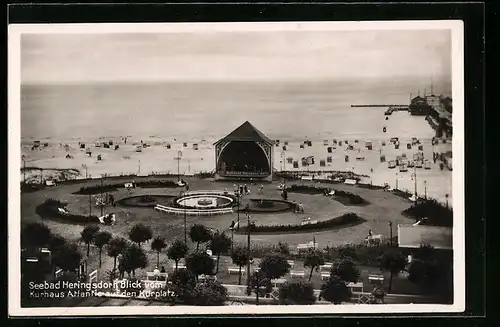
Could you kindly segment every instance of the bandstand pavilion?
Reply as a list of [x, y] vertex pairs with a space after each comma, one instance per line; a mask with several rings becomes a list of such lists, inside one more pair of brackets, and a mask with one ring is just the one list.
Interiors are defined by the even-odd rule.
[[247, 121], [225, 137], [214, 143], [215, 148], [216, 170], [216, 179], [223, 180], [237, 180], [272, 181], [273, 166], [274, 142], [251, 124]]

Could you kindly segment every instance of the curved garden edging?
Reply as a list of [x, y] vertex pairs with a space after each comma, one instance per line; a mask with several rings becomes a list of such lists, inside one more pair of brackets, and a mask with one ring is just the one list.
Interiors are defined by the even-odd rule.
[[[299, 193], [312, 195], [316, 195], [321, 194], [330, 196], [333, 199], [347, 206], [360, 206], [367, 205], [370, 203], [359, 195], [341, 190], [334, 189], [327, 187], [314, 186], [301, 184], [294, 184], [286, 188], [287, 192], [292, 193]], [[334, 195], [327, 195], [332, 191], [334, 191]]]
[[[348, 213], [337, 217], [314, 224], [297, 225], [299, 224], [279, 225], [258, 225], [254, 226], [250, 229], [251, 234], [272, 234], [295, 233], [301, 233], [315, 231], [328, 230], [357, 225], [366, 221], [354, 213]], [[241, 234], [247, 234], [247, 227], [245, 226], [239, 229], [236, 233]]]
[[63, 213], [58, 210], [61, 209], [65, 209], [68, 204], [54, 199], [47, 199], [46, 201], [36, 207], [35, 212], [43, 219], [48, 219], [60, 221], [68, 223], [84, 224], [87, 223], [95, 224], [100, 223], [98, 216], [86, 216], [77, 214], [67, 213]]
[[[133, 207], [150, 208], [154, 208], [158, 204], [164, 204], [168, 202], [172, 203], [176, 196], [168, 195], [138, 195], [136, 196], [132, 196], [123, 198], [114, 202], [117, 204], [124, 207]], [[159, 203], [158, 199], [165, 199], [165, 202]]]
[[[113, 184], [86, 186], [81, 187], [78, 191], [72, 193], [78, 195], [90, 195], [102, 193], [107, 192], [112, 192], [116, 191], [120, 188], [125, 188], [125, 183], [113, 183]], [[175, 188], [180, 187], [177, 182], [170, 180], [147, 180], [145, 181], [140, 181], [135, 183], [136, 187], [145, 188]]]
[[[280, 213], [289, 212], [295, 210], [297, 206], [297, 204], [290, 201], [285, 200], [273, 199], [263, 199], [263, 203], [259, 206], [261, 199], [250, 199], [253, 205], [249, 207], [248, 212], [251, 213]], [[248, 210], [243, 206], [240, 206], [239, 212], [244, 213]], [[283, 204], [276, 207], [274, 207], [275, 202], [277, 204]]]

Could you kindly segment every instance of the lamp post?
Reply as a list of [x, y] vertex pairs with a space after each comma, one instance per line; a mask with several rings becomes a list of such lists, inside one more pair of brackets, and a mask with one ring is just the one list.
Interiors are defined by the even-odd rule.
[[250, 216], [248, 213], [248, 211], [246, 211], [247, 221], [247, 287], [250, 287], [250, 231], [251, 227], [250, 222]]
[[181, 196], [183, 197], [182, 202], [184, 217], [184, 240], [186, 247], [187, 245], [187, 216], [186, 212], [185, 197], [185, 191], [181, 191]]
[[424, 198], [427, 199], [427, 188], [426, 186], [427, 182], [428, 181], [424, 180]]
[[85, 169], [85, 179], [88, 179], [88, 168], [86, 164], [83, 164], [82, 167], [83, 168]]
[[445, 194], [446, 202], [446, 207], [448, 210], [448, 200], [449, 194]]
[[141, 162], [142, 161], [138, 160], [138, 175], [140, 175], [141, 171]]
[[103, 194], [102, 189], [103, 191], [103, 183], [105, 175], [106, 174], [101, 174], [101, 184], [100, 201], [100, 212], [101, 218], [103, 215], [103, 206], [104, 208]]
[[239, 190], [236, 191], [237, 201], [237, 229], [239, 229], [240, 217], [240, 195]]
[[92, 211], [92, 202], [91, 204], [92, 198], [90, 193], [89, 195], [89, 218], [91, 217]]
[[414, 171], [411, 176], [414, 182], [414, 187], [415, 203], [416, 203], [418, 199], [417, 190], [417, 172], [416, 167], [414, 167]]
[[396, 178], [395, 189], [398, 190], [398, 173], [396, 173]]
[[392, 224], [393, 226], [392, 220], [390, 223], [389, 221], [390, 235], [390, 245], [392, 248], [393, 244], [393, 235]]
[[23, 154], [21, 158], [23, 162], [23, 184], [26, 184], [26, 160], [25, 160], [26, 158], [24, 154]]
[[177, 170], [178, 182], [180, 181], [180, 162], [182, 155], [182, 151], [180, 150], [178, 150], [177, 155], [177, 157], [173, 158], [178, 162], [177, 166]]

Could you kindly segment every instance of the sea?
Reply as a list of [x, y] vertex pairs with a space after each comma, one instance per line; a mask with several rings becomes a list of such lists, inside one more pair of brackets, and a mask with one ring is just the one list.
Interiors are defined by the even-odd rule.
[[[274, 150], [274, 169], [293, 171], [351, 171], [369, 176], [368, 182], [379, 185], [388, 184], [395, 188], [413, 190], [417, 184], [420, 191], [443, 202], [451, 200], [452, 188], [452, 171], [440, 169], [439, 162], [433, 163], [430, 170], [418, 170], [418, 183], [413, 182], [413, 171], [401, 172], [397, 169], [389, 169], [386, 162], [404, 154], [411, 158], [418, 150], [416, 145], [409, 149], [405, 146], [415, 137], [421, 141], [425, 158], [431, 160], [433, 152], [451, 151], [451, 141], [436, 147], [430, 143], [435, 133], [422, 116], [413, 116], [404, 111], [394, 113], [388, 117], [383, 114], [387, 108], [363, 107], [350, 107], [354, 104], [409, 104], [411, 92], [416, 97], [419, 88], [423, 91], [425, 83], [419, 84], [412, 79], [368, 80], [352, 80], [339, 81], [212, 82], [112, 83], [57, 85], [23, 85], [21, 91], [21, 149], [26, 166], [43, 168], [46, 177], [49, 169], [73, 169], [79, 172], [79, 178], [110, 175], [182, 173], [186, 175], [212, 171], [215, 167], [214, 142], [228, 134], [247, 120], [270, 138], [281, 142]], [[291, 160], [300, 162], [306, 156], [315, 156], [315, 163], [306, 167], [294, 167]], [[97, 141], [112, 141], [120, 146], [118, 150], [95, 147]], [[327, 146], [335, 146], [335, 141], [348, 141], [355, 149], [348, 149], [344, 143], [329, 153]], [[435, 83], [435, 88], [443, 95], [450, 94], [450, 86]], [[398, 136], [402, 146], [397, 150], [389, 140]], [[34, 150], [32, 146], [35, 139], [48, 145]], [[135, 149], [142, 141], [151, 145], [139, 152]], [[93, 155], [89, 157], [79, 143], [91, 148]], [[373, 149], [369, 150], [364, 146], [368, 140], [373, 142]], [[302, 147], [304, 140], [312, 141], [312, 146]], [[32, 178], [39, 179], [38, 172], [35, 168]]]
[[[271, 138], [295, 141], [306, 139], [343, 138], [380, 139], [390, 136], [410, 135], [419, 138], [431, 138], [435, 133], [422, 117], [411, 116], [406, 113], [394, 119], [385, 120], [384, 112], [387, 108], [354, 108], [351, 104], [409, 104], [410, 94], [415, 97], [418, 91], [424, 92], [422, 80], [407, 79], [318, 81], [192, 82], [142, 82], [46, 85], [21, 85], [21, 133], [23, 140], [89, 140], [97, 138], [122, 137], [128, 136], [135, 139], [159, 138], [165, 140], [174, 139], [189, 142], [218, 139], [229, 133], [245, 121], [249, 121], [256, 127]], [[434, 88], [444, 94], [451, 94], [451, 86], [444, 83], [440, 85], [434, 82]]]

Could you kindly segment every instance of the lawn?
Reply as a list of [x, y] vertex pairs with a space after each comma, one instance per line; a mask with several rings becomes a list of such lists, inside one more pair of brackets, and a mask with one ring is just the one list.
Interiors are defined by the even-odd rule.
[[[251, 243], [256, 246], [277, 245], [279, 241], [289, 243], [291, 250], [299, 244], [311, 241], [314, 237], [320, 248], [350, 243], [361, 243], [371, 229], [374, 234], [389, 236], [389, 221], [395, 225], [411, 223], [412, 219], [404, 217], [401, 212], [409, 207], [410, 201], [381, 190], [365, 188], [341, 184], [336, 184], [335, 189], [353, 193], [367, 200], [368, 204], [364, 206], [347, 206], [321, 194], [314, 195], [295, 193], [289, 193], [288, 200], [303, 203], [305, 213], [297, 214], [292, 212], [276, 213], [252, 213], [250, 219], [260, 225], [271, 224], [300, 224], [305, 217], [321, 221], [352, 212], [365, 219], [363, 223], [323, 231], [285, 234], [259, 235], [251, 235]], [[114, 226], [100, 226], [102, 230], [108, 231], [115, 236], [128, 238], [128, 233], [132, 226], [139, 222], [152, 227], [155, 236], [160, 235], [169, 243], [176, 239], [183, 239], [184, 231], [184, 217], [180, 215], [168, 215], [147, 207], [126, 207], [118, 205], [114, 207], [104, 207], [103, 213], [115, 212], [117, 220]], [[69, 203], [67, 207], [70, 212], [86, 215], [89, 213], [89, 195], [72, 194], [84, 186], [99, 185], [100, 181], [81, 181], [21, 194], [21, 224], [42, 220], [35, 212], [36, 207], [50, 197]], [[227, 231], [232, 220], [237, 221], [237, 213], [217, 216], [187, 216], [187, 227], [199, 223], [215, 230]], [[73, 241], [78, 240], [85, 224], [74, 224], [44, 219], [43, 222], [55, 233]], [[130, 192], [120, 187], [114, 194], [116, 202], [127, 197], [153, 194], [158, 195], [178, 196], [182, 189], [166, 188], [136, 188]], [[190, 190], [233, 190], [233, 182], [219, 182], [193, 177], [184, 177], [190, 186]], [[257, 194], [258, 185], [249, 185], [253, 195], [246, 196], [243, 200], [266, 198], [280, 200], [280, 194], [277, 188], [279, 181], [263, 185], [263, 195]], [[221, 257], [221, 267], [218, 277], [224, 283], [237, 283], [238, 274], [227, 274], [227, 268], [231, 263], [229, 257]], [[147, 250], [150, 264], [147, 270], [137, 272], [139, 276], [145, 276], [145, 271], [152, 271], [156, 263], [156, 254], [150, 250], [150, 244], [146, 243], [142, 247]], [[408, 284], [405, 278], [393, 282], [393, 293], [399, 288], [410, 294], [419, 291], [409, 286], [398, 286], [398, 284]], [[103, 266], [101, 270], [101, 277], [106, 276], [103, 272], [112, 268], [114, 261], [103, 252]], [[89, 271], [98, 267], [97, 250], [93, 248], [89, 262]], [[160, 264], [166, 267], [168, 272], [172, 270], [172, 263], [163, 252]], [[233, 234], [234, 243], [246, 244], [247, 235]], [[363, 279], [367, 287], [367, 276], [378, 268], [362, 267]], [[130, 177], [120, 177], [107, 180], [112, 184], [130, 182]], [[319, 288], [322, 283], [319, 275], [315, 272], [312, 279], [315, 288]], [[92, 199], [92, 215], [100, 215], [100, 210]], [[301, 262], [297, 261], [295, 270], [305, 270], [307, 277], [308, 269], [304, 269]], [[297, 181], [297, 184], [324, 185], [317, 182]], [[241, 225], [246, 225], [246, 215], [239, 213]], [[164, 177], [144, 177], [150, 180], [154, 178], [169, 180]], [[133, 177], [137, 183], [142, 177]], [[192, 250], [195, 246], [189, 241], [189, 245]], [[85, 247], [82, 243], [82, 253], [85, 253]]]

